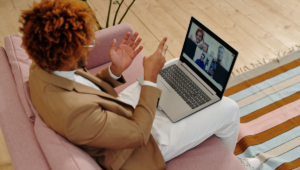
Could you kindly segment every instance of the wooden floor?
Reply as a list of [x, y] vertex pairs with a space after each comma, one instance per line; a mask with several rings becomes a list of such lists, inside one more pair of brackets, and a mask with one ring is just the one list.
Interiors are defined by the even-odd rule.
[[[300, 9], [300, 0], [137, 0], [134, 4], [122, 23], [129, 23], [133, 26], [134, 30], [139, 32], [143, 40], [142, 44], [144, 45], [143, 53], [147, 55], [152, 54], [163, 37], [168, 36], [169, 49], [167, 53], [167, 60], [179, 57], [186, 33], [190, 18], [192, 15], [236, 49], [239, 54], [234, 70], [235, 75], [243, 71], [246, 67], [251, 69], [255, 65], [266, 62], [290, 51], [300, 45]], [[0, 0], [0, 46], [4, 46], [3, 36], [18, 33], [19, 24], [18, 19], [22, 9], [28, 9], [34, 0]], [[98, 19], [101, 26], [105, 26], [107, 15], [109, 0], [88, 0], [89, 5], [96, 13]], [[118, 21], [132, 0], [126, 0], [119, 12]], [[112, 25], [114, 14], [118, 5], [112, 5], [112, 9], [110, 17], [110, 25]], [[0, 159], [3, 159], [2, 153], [0, 151]]]

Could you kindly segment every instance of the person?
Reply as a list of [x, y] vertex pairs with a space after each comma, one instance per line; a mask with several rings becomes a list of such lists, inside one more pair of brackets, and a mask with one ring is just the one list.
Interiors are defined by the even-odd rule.
[[[20, 20], [22, 25], [20, 30], [23, 34], [22, 45], [32, 60], [29, 76], [30, 95], [34, 106], [47, 125], [57, 133], [89, 154], [101, 166], [108, 170], [128, 169], [133, 170], [151, 170], [166, 169], [165, 162], [196, 146], [215, 133], [225, 145], [233, 152], [236, 144], [239, 127], [239, 110], [237, 104], [230, 99], [225, 97], [215, 105], [195, 114], [176, 123], [172, 123], [162, 111], [157, 109], [157, 104], [162, 91], [156, 87], [157, 76], [166, 62], [165, 55], [168, 48], [167, 37], [163, 38], [153, 55], [145, 56], [143, 60], [144, 74], [144, 84], [140, 86], [137, 82], [131, 85], [118, 95], [114, 88], [127, 82], [122, 74], [131, 64], [135, 57], [144, 47], [139, 45], [142, 39], [138, 37], [137, 31], [130, 39], [130, 32], [126, 34], [117, 48], [115, 39], [111, 44], [109, 54], [112, 64], [95, 75], [91, 75], [86, 69], [88, 52], [95, 46], [95, 35], [96, 23], [93, 11], [83, 2], [79, 0], [41, 0], [40, 4], [35, 2], [31, 9], [23, 11]], [[249, 168], [255, 164], [256, 159], [240, 159], [243, 164]]]
[[190, 35], [190, 39], [196, 43], [198, 47], [207, 53], [208, 49], [208, 45], [204, 42], [204, 31], [200, 28], [198, 28], [195, 33], [195, 39], [194, 41], [193, 34]]
[[213, 77], [214, 73], [215, 70], [217, 65], [215, 59], [213, 59], [209, 68], [208, 72], [209, 76]]
[[209, 63], [209, 59], [207, 58], [205, 62], [205, 69], [207, 67]]
[[202, 52], [201, 58], [196, 60], [195, 62], [198, 66], [204, 70], [205, 70], [205, 66], [204, 62], [205, 56]]
[[225, 68], [224, 65], [225, 67], [224, 62], [221, 62], [225, 60], [223, 60], [224, 58], [224, 47], [223, 46], [219, 46], [218, 50], [217, 59], [217, 63], [223, 67]]

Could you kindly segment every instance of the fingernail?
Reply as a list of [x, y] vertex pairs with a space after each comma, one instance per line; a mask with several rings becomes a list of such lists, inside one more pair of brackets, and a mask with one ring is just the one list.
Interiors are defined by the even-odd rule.
[[167, 35], [165, 38], [168, 39]]

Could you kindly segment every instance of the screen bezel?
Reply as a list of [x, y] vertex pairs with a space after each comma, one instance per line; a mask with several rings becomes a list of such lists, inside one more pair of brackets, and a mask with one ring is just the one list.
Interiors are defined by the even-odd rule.
[[[203, 80], [215, 91], [217, 96], [221, 99], [222, 98], [224, 93], [230, 76], [235, 63], [238, 55], [238, 52], [232, 47], [224, 41], [218, 36], [211, 31], [196, 19], [192, 16], [191, 19], [187, 33], [182, 50], [180, 57], [180, 61], [184, 63], [191, 69]], [[187, 40], [190, 30], [192, 23], [194, 23], [198, 26], [203, 29], [203, 31], [210, 35], [213, 38], [234, 55], [233, 57], [232, 64], [229, 70], [228, 75], [225, 82], [225, 85], [221, 91], [209, 80], [196, 68], [186, 59], [183, 55]]]

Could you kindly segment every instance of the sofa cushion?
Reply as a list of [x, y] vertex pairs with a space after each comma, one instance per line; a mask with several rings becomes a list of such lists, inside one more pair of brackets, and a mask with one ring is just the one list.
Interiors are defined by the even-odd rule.
[[[33, 127], [33, 123], [29, 121], [27, 116], [24, 111], [18, 92], [12, 71], [11, 67], [4, 49], [0, 46], [0, 97], [0, 126], [4, 136], [14, 169], [46, 170], [50, 169], [45, 157], [37, 141]], [[3, 160], [1, 156], [4, 153], [0, 153], [0, 162]]]
[[198, 169], [213, 170], [247, 170], [239, 161], [221, 141], [214, 135], [207, 139], [199, 145], [192, 149], [167, 162], [167, 170], [194, 170]]
[[21, 48], [22, 41], [21, 37], [23, 37], [19, 34], [14, 34], [16, 35], [6, 36], [5, 39], [5, 45], [6, 51], [12, 70], [17, 87], [18, 93], [22, 104], [26, 114], [29, 119], [33, 122], [34, 120], [35, 115], [33, 111], [34, 109], [33, 105], [29, 102], [28, 101], [30, 100], [29, 89], [28, 78], [29, 80], [29, 68], [32, 62], [23, 48]]
[[22, 41], [20, 33], [15, 35], [7, 36], [5, 38], [5, 45], [7, 50], [7, 54], [12, 70], [14, 78], [18, 91], [19, 96], [26, 114], [30, 120], [34, 122], [34, 129], [37, 139], [48, 162], [51, 169], [60, 170], [70, 169], [75, 170], [81, 170], [85, 169], [94, 170], [101, 170], [98, 164], [85, 152], [79, 148], [69, 142], [56, 133], [48, 127], [37, 113], [30, 99], [30, 94], [28, 82], [29, 76], [29, 69], [31, 61], [26, 54], [25, 50], [21, 46]]

